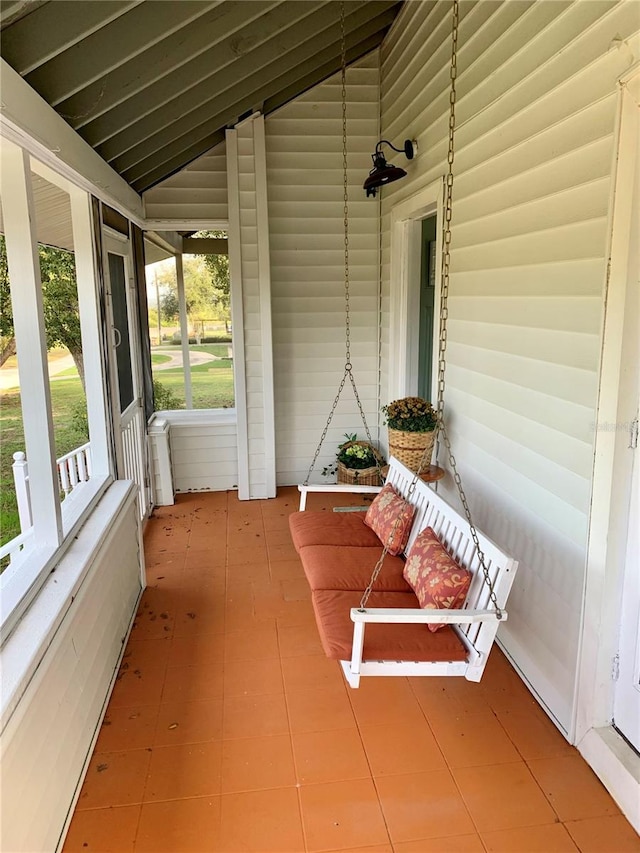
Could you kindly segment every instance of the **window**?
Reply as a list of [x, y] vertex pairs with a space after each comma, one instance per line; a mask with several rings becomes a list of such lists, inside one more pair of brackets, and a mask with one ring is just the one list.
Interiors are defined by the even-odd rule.
[[[104, 371], [100, 346], [101, 328], [95, 272], [90, 196], [27, 155], [18, 146], [2, 139], [1, 151], [3, 171], [2, 226], [5, 257], [2, 303], [10, 308], [10, 319], [3, 317], [3, 343], [15, 338], [16, 355], [2, 366], [4, 377], [12, 372], [14, 388], [3, 390], [3, 402], [10, 400], [11, 447], [3, 447], [2, 472], [3, 488], [9, 483], [9, 496], [3, 499], [3, 536], [7, 539], [5, 524], [8, 518], [11, 537], [0, 552], [3, 570], [0, 580], [2, 623], [5, 636], [41, 585], [87, 512], [102, 492], [110, 476], [109, 444], [104, 402]], [[11, 464], [13, 452], [25, 452], [21, 481], [14, 480]]]
[[233, 375], [233, 348], [230, 310], [229, 271], [225, 232], [199, 232], [184, 243], [189, 250], [202, 247], [202, 251], [147, 265], [147, 282], [149, 313], [149, 333], [151, 345], [156, 410], [229, 408], [235, 405]]

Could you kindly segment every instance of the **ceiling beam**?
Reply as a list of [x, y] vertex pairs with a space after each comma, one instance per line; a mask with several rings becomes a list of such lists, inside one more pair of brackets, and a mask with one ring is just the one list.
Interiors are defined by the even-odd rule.
[[24, 76], [53, 58], [139, 4], [143, 0], [103, 0], [97, 3], [79, 3], [74, 0], [56, 0], [56, 3], [47, 3], [2, 31], [2, 55], [17, 72]]
[[[167, 76], [172, 77], [179, 68], [193, 61], [203, 52], [208, 51], [210, 56], [215, 55], [218, 44], [278, 4], [283, 0], [243, 0], [242, 3], [223, 3], [210, 10], [196, 21], [183, 28], [179, 38], [172, 38], [169, 47], [163, 40], [148, 48], [125, 64], [86, 86], [74, 95], [60, 102], [57, 107], [76, 130], [114, 110], [118, 106]], [[145, 99], [152, 93], [144, 92]]]
[[[207, 129], [224, 127], [236, 121], [238, 116], [290, 85], [290, 78], [313, 73], [313, 69], [325, 65], [329, 57], [340, 57], [340, 22], [328, 20], [323, 30], [311, 29], [304, 32], [297, 27], [286, 33], [286, 39], [278, 37], [276, 44], [271, 44], [238, 62], [216, 78], [216, 91], [214, 96], [207, 99], [184, 96], [178, 102], [167, 105], [143, 121], [137, 123], [104, 145], [98, 147], [98, 152], [120, 172], [124, 171], [179, 138], [183, 138], [207, 124]], [[347, 47], [351, 48], [356, 44], [389, 27], [395, 15], [393, 7], [373, 19], [367, 19], [367, 7], [362, 7], [348, 18]]]
[[26, 81], [54, 107], [59, 103], [92, 82], [136, 56], [149, 46], [174, 34], [191, 21], [195, 20], [223, 0], [183, 0], [179, 2], [164, 2], [160, 0], [146, 0], [88, 36], [68, 50], [56, 56], [26, 76]]
[[[191, 138], [180, 145], [168, 146], [156, 155], [145, 160], [143, 166], [149, 170], [132, 177], [126, 170], [123, 175], [139, 193], [145, 191], [181, 169], [205, 153], [221, 141], [221, 132], [198, 138]], [[383, 35], [378, 33], [347, 51], [347, 63], [349, 64], [379, 46]], [[341, 67], [338, 59], [329, 63], [317, 73], [325, 76], [302, 77], [302, 83], [307, 89], [321, 82]], [[291, 82], [292, 88], [297, 94], [302, 91], [295, 82]]]
[[[281, 32], [330, 4], [327, 0], [291, 0], [275, 7], [243, 27], [195, 58], [119, 105], [108, 114], [91, 121], [82, 128], [82, 135], [92, 146], [97, 147], [168, 103], [174, 109], [170, 121], [179, 118], [182, 103], [187, 101], [190, 109], [194, 103], [211, 98], [218, 88], [218, 77], [225, 68], [232, 65], [249, 52], [253, 52]], [[239, 6], [244, 9], [244, 1]]]

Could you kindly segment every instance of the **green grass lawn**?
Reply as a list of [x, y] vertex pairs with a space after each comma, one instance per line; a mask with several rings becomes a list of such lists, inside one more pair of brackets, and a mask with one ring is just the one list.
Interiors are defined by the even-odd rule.
[[[204, 344], [198, 345], [194, 344], [190, 344], [189, 349], [192, 351], [204, 352], [224, 358], [228, 358], [230, 343], [216, 343], [214, 344]], [[170, 347], [178, 351], [182, 350], [180, 345], [170, 345], [164, 344], [159, 349], [167, 349]], [[152, 351], [158, 349], [157, 347], [153, 347]]]
[[[210, 362], [202, 365], [192, 366], [191, 371], [192, 394], [194, 408], [226, 408], [234, 406], [234, 387], [232, 362], [226, 359], [222, 361]], [[184, 378], [182, 368], [174, 368], [154, 372], [154, 379], [158, 381], [179, 399], [183, 407], [185, 403]]]
[[[0, 400], [0, 540], [3, 544], [19, 534], [20, 528], [15, 496], [12, 467], [14, 452], [25, 450], [21, 405], [19, 392], [2, 393]], [[85, 398], [79, 378], [57, 380], [51, 383], [51, 395], [56, 451], [57, 458], [85, 443], [88, 439], [87, 435], [74, 417], [74, 411], [85, 406]]]
[[160, 364], [167, 363], [171, 361], [171, 357], [167, 355], [158, 353], [153, 353], [151, 357], [152, 364]]

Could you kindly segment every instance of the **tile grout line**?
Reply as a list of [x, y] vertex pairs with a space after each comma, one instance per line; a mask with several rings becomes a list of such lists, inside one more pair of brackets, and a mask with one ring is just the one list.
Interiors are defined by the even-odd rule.
[[[277, 617], [275, 623], [276, 639], [277, 641], [281, 675], [282, 680], [285, 709], [287, 717], [288, 733], [295, 779], [296, 795], [298, 806], [298, 811], [303, 842], [305, 851], [308, 851], [308, 842], [306, 828], [304, 819], [302, 799], [302, 786], [299, 777], [298, 766], [293, 741], [289, 703], [284, 676], [284, 672], [282, 664], [282, 652], [280, 638], [280, 628]], [[271, 566], [271, 558], [267, 549], [267, 556], [270, 582], [273, 582], [273, 576]], [[264, 517], [262, 514], [263, 526], [264, 528]]]

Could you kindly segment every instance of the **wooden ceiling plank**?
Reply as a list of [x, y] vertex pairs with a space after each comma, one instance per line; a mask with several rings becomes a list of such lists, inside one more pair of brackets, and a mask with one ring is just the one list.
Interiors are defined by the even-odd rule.
[[[309, 30], [295, 27], [261, 49], [240, 60], [216, 77], [216, 93], [208, 98], [198, 89], [165, 106], [152, 115], [133, 125], [97, 149], [106, 161], [123, 163], [123, 170], [134, 164], [134, 157], [141, 159], [151, 150], [158, 149], [173, 137], [182, 136], [205, 121], [211, 122], [210, 127], [220, 127], [262, 102], [262, 97], [253, 93], [267, 90], [272, 94], [281, 87], [274, 89], [272, 82], [293, 71], [298, 65], [323, 65], [327, 60], [326, 52], [334, 56], [340, 53], [340, 23], [324, 16], [325, 28]], [[367, 19], [367, 9], [365, 5], [348, 17], [347, 24], [347, 46], [367, 38], [372, 34], [391, 25], [395, 13], [393, 7], [372, 19]], [[212, 116], [225, 116], [224, 123]]]
[[281, 4], [283, 0], [243, 0], [243, 3], [222, 3], [209, 11], [196, 21], [183, 28], [178, 39], [172, 38], [169, 46], [164, 39], [109, 73], [58, 104], [57, 108], [76, 130], [104, 115], [134, 96], [145, 91], [144, 98], [148, 97], [147, 88], [166, 77], [172, 77], [176, 71], [206, 51], [212, 56], [216, 54], [218, 45], [264, 13]]
[[28, 16], [3, 29], [2, 40], [2, 55], [17, 72], [24, 76], [106, 25], [139, 4], [143, 0], [103, 0], [91, 3], [79, 3], [72, 0], [55, 0], [40, 7]]
[[217, 88], [218, 75], [226, 68], [236, 62], [250, 49], [257, 50], [274, 36], [326, 7], [332, 5], [325, 0], [316, 3], [309, 0], [290, 0], [280, 4], [221, 42], [147, 88], [118, 106], [108, 114], [88, 123], [82, 130], [83, 137], [94, 147], [98, 146], [136, 122], [168, 103], [174, 104], [179, 115], [181, 99], [208, 99]]
[[177, 2], [164, 2], [160, 0], [146, 0], [127, 12], [27, 75], [25, 79], [44, 99], [54, 107], [60, 102], [142, 52], [151, 45], [180, 30], [184, 26], [204, 14], [221, 0], [181, 0]]
[[12, 25], [22, 18], [32, 14], [35, 10], [50, 0], [0, 0], [0, 31], [1, 31]]
[[[224, 132], [219, 131], [212, 135], [205, 135], [200, 138], [178, 139], [130, 169], [122, 172], [123, 178], [130, 183], [137, 192], [143, 192], [180, 170], [202, 155], [219, 142]], [[347, 50], [347, 62], [351, 63], [378, 47], [384, 35], [384, 30], [373, 35], [368, 39]], [[312, 76], [305, 71], [305, 76], [300, 79], [306, 90], [318, 84], [340, 68], [340, 57], [328, 62]], [[289, 80], [293, 92], [298, 92], [299, 84]], [[272, 97], [278, 100], [278, 94], [274, 93]], [[147, 172], [141, 171], [146, 167]]]

